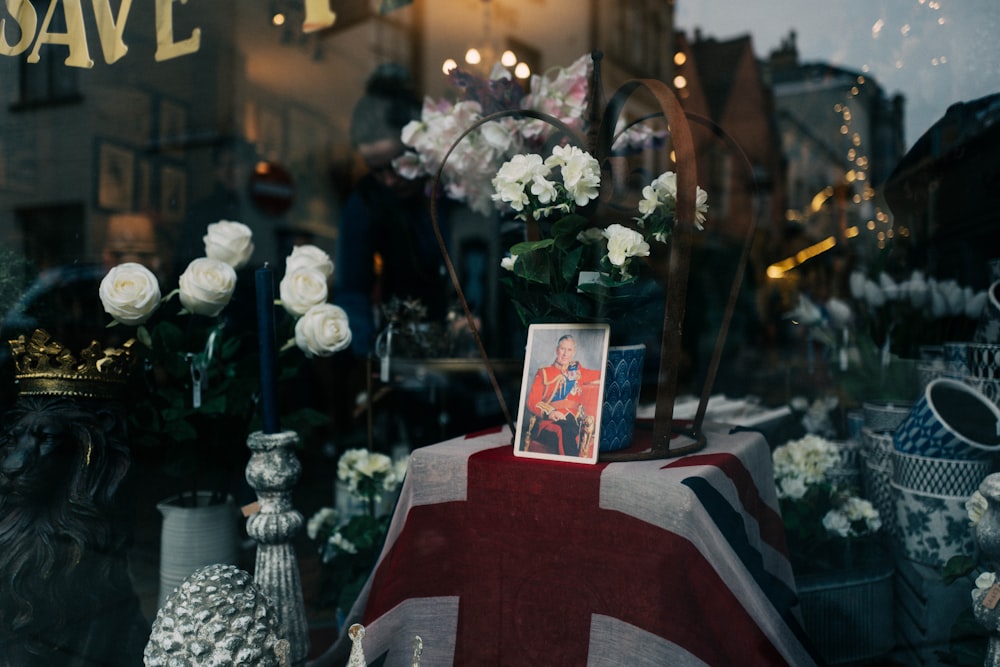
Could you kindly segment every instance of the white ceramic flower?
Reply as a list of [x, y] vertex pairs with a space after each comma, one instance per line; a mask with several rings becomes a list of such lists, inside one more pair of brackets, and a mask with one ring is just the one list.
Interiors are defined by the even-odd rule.
[[178, 283], [180, 300], [183, 307], [191, 313], [212, 317], [217, 316], [230, 301], [235, 289], [237, 278], [234, 267], [223, 261], [207, 257], [194, 259], [181, 275]]
[[334, 270], [334, 264], [329, 254], [314, 245], [300, 245], [293, 248], [291, 253], [286, 259], [286, 274], [289, 272], [299, 268], [311, 268], [319, 270], [327, 278], [332, 277]]
[[650, 247], [639, 232], [619, 224], [611, 224], [604, 230], [603, 235], [607, 239], [608, 253], [608, 259], [615, 266], [624, 268], [628, 260], [633, 257], [649, 256]]
[[295, 324], [295, 344], [309, 357], [317, 356], [322, 357], [329, 356], [348, 347], [352, 337], [347, 314], [341, 307], [328, 303], [322, 303], [309, 309]]
[[985, 590], [991, 588], [996, 582], [996, 574], [993, 572], [983, 572], [976, 578], [975, 583], [978, 590]]
[[251, 229], [243, 223], [232, 221], [222, 220], [208, 225], [206, 234], [203, 238], [205, 246], [205, 253], [207, 257], [222, 261], [236, 269], [241, 268], [247, 264], [254, 250]]
[[112, 268], [102, 280], [99, 287], [99, 294], [104, 310], [118, 322], [129, 325], [139, 325], [145, 322], [156, 310], [160, 304], [161, 294], [156, 276], [146, 267], [137, 263], [124, 263]]
[[302, 316], [313, 307], [326, 302], [328, 294], [327, 276], [320, 270], [307, 265], [286, 271], [279, 285], [279, 296], [284, 309], [295, 317]]

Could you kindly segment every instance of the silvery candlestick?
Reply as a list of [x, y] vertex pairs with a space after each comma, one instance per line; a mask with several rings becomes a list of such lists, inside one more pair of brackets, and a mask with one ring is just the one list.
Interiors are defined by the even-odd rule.
[[246, 478], [251, 487], [256, 490], [260, 508], [247, 519], [247, 533], [258, 543], [254, 578], [261, 590], [271, 598], [290, 644], [290, 665], [303, 665], [309, 649], [309, 636], [298, 563], [293, 544], [294, 537], [303, 525], [303, 516], [292, 507], [292, 490], [301, 475], [301, 465], [295, 454], [295, 447], [299, 440], [294, 430], [268, 434], [258, 431], [249, 435], [247, 443], [252, 453], [246, 469]]

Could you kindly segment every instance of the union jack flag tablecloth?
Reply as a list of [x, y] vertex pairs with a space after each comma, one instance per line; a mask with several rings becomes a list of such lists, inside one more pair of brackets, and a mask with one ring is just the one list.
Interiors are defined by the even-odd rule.
[[[720, 665], [815, 665], [815, 660], [792, 613], [796, 593], [774, 489], [770, 451], [764, 438], [756, 432], [730, 432], [730, 426], [709, 425], [706, 449], [678, 459], [587, 465], [513, 457], [509, 428], [453, 440], [414, 451], [380, 559], [347, 620], [365, 625], [364, 650], [370, 665], [410, 665], [415, 635], [423, 640], [423, 665]], [[334, 645], [328, 653], [346, 658], [350, 646]]]

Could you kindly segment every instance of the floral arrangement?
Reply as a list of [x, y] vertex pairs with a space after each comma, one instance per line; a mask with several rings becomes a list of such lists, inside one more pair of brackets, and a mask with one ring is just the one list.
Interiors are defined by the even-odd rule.
[[813, 567], [836, 567], [842, 565], [844, 550], [831, 549], [831, 545], [849, 546], [876, 537], [881, 527], [881, 518], [870, 502], [855, 495], [853, 488], [841, 488], [830, 473], [842, 464], [840, 448], [833, 442], [812, 433], [777, 447], [772, 454], [775, 482], [793, 566], [799, 569]]
[[[112, 325], [134, 326], [146, 360], [130, 423], [136, 444], [161, 447], [167, 459], [167, 472], [186, 480], [195, 503], [200, 489], [212, 491], [211, 502], [220, 502], [242, 473], [246, 436], [253, 428], [257, 415], [259, 368], [256, 346], [245, 344], [252, 332], [224, 314], [236, 291], [237, 271], [248, 263], [254, 249], [251, 230], [242, 223], [224, 220], [208, 225], [204, 239], [206, 256], [193, 260], [180, 275], [177, 288], [163, 296], [156, 275], [139, 263], [124, 263], [111, 268], [100, 284], [99, 295], [105, 311], [112, 317]], [[280, 302], [290, 319], [284, 322], [288, 339], [281, 352], [297, 347], [305, 358], [330, 355], [349, 346], [351, 335], [346, 312], [327, 301], [327, 281], [334, 267], [327, 253], [313, 246], [295, 247], [286, 262], [286, 272], [279, 286]], [[302, 407], [286, 417], [288, 426], [302, 432], [326, 420], [322, 413]], [[294, 361], [282, 369], [284, 378], [295, 374]], [[168, 306], [176, 295], [180, 308]]]
[[845, 392], [859, 402], [867, 400], [913, 400], [920, 387], [917, 364], [921, 346], [941, 344], [948, 341], [970, 339], [988, 296], [985, 290], [976, 292], [953, 281], [928, 278], [920, 271], [913, 271], [907, 279], [897, 281], [883, 271], [872, 278], [859, 270], [849, 276], [850, 300], [833, 297], [822, 303], [816, 303], [804, 294], [799, 294], [797, 306], [785, 316], [804, 326], [808, 341], [818, 343], [825, 351], [825, 358], [838, 382]]
[[976, 291], [951, 279], [941, 280], [925, 276], [923, 272], [915, 270], [908, 277], [897, 281], [884, 270], [871, 278], [862, 271], [853, 272], [849, 278], [850, 292], [858, 312], [858, 323], [878, 346], [885, 357], [894, 354], [904, 358], [918, 358], [920, 345], [938, 345], [947, 341], [970, 340], [987, 299], [986, 290]]
[[325, 573], [320, 599], [333, 604], [344, 612], [348, 610], [359, 592], [379, 555], [390, 518], [389, 514], [380, 514], [378, 510], [383, 494], [392, 494], [398, 489], [405, 475], [409, 459], [402, 459], [394, 463], [388, 456], [363, 449], [351, 449], [344, 452], [338, 462], [337, 478], [347, 484], [350, 499], [360, 502], [362, 510], [350, 516], [341, 516], [335, 508], [322, 507], [307, 521], [307, 536], [318, 542], [318, 551]]
[[[621, 324], [624, 318], [638, 313], [636, 306], [656, 293], [654, 286], [639, 280], [653, 245], [666, 246], [672, 234], [677, 194], [676, 174], [668, 170], [643, 188], [636, 215], [631, 220], [611, 218], [600, 224], [583, 215], [580, 210], [600, 196], [601, 169], [595, 157], [575, 146], [556, 146], [544, 160], [539, 154], [516, 155], [500, 167], [492, 181], [495, 190], [493, 201], [514, 211], [517, 219], [537, 224], [540, 238], [515, 244], [500, 264], [508, 272], [502, 279], [523, 322], [575, 322], [614, 321]], [[702, 230], [708, 208], [706, 191], [697, 189], [695, 226]]]
[[[493, 214], [491, 181], [499, 166], [513, 155], [542, 149], [556, 129], [548, 123], [534, 118], [508, 115], [485, 124], [458, 143], [445, 162], [445, 156], [462, 134], [487, 115], [521, 110], [548, 114], [577, 132], [584, 129], [593, 64], [591, 55], [583, 55], [566, 68], [556, 67], [541, 75], [532, 75], [527, 94], [499, 62], [485, 81], [457, 68], [448, 77], [459, 92], [459, 101], [425, 99], [420, 119], [403, 127], [401, 138], [409, 150], [393, 163], [398, 174], [411, 179], [435, 175], [444, 162], [441, 179], [446, 195], [451, 199], [467, 203], [471, 209], [484, 215]], [[616, 134], [615, 149], [620, 152], [634, 152], [663, 142], [664, 134], [639, 123], [627, 128], [620, 124]]]

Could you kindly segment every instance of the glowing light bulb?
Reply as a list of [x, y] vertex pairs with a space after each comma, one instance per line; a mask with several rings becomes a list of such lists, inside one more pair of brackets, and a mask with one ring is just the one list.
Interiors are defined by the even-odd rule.
[[673, 80], [674, 87], [678, 89], [682, 89], [687, 86], [687, 82], [685, 77], [681, 75], [677, 75]]
[[457, 62], [452, 58], [448, 58], [443, 62], [442, 67], [442, 72], [446, 75], [450, 74], [453, 70], [457, 68], [458, 66]]
[[272, 18], [272, 24], [279, 27], [285, 24], [286, 18], [284, 14], [280, 13], [275, 13]]
[[524, 62], [518, 62], [514, 69], [514, 74], [516, 78], [523, 79], [528, 79], [531, 75], [531, 70], [528, 64]]
[[679, 52], [675, 53], [674, 58], [674, 65], [680, 66], [686, 63], [687, 58], [685, 53], [679, 51]]
[[472, 48], [468, 49], [465, 55], [465, 62], [471, 65], [478, 65], [481, 61], [481, 55], [477, 48]]
[[511, 50], [507, 50], [503, 52], [500, 58], [501, 64], [506, 67], [514, 67], [517, 63], [517, 57], [515, 53]]

